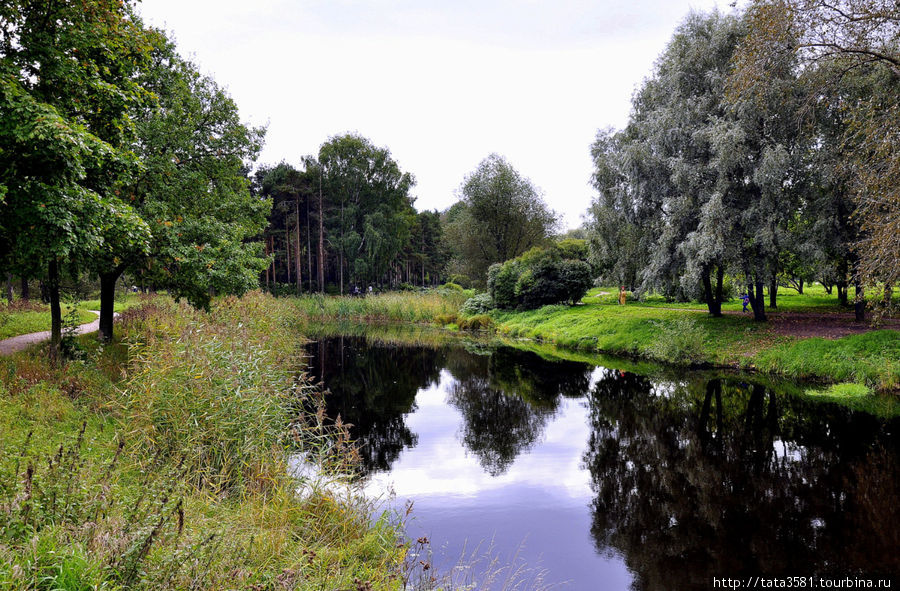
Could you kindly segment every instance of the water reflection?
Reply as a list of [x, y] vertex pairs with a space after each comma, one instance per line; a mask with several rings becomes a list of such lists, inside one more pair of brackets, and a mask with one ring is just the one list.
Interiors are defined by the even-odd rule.
[[352, 433], [361, 446], [364, 469], [374, 484], [391, 481], [399, 496], [417, 500], [417, 528], [450, 547], [490, 538], [520, 553], [524, 536], [534, 561], [540, 558], [554, 580], [571, 579], [573, 589], [620, 588], [655, 589], [710, 589], [714, 577], [751, 575], [846, 576], [887, 574], [900, 571], [897, 420], [884, 420], [831, 405], [814, 404], [747, 381], [693, 373], [664, 380], [572, 362], [555, 362], [510, 348], [476, 349], [367, 344], [361, 337], [323, 340], [310, 347], [313, 373], [329, 387], [328, 412], [354, 424]]
[[708, 589], [713, 577], [759, 575], [820, 575], [889, 574], [898, 570], [897, 449], [890, 423], [834, 406], [812, 405], [792, 397], [781, 397], [759, 385], [719, 379], [688, 381], [660, 394], [648, 378], [606, 371], [589, 394], [591, 433], [585, 459], [595, 495], [592, 505], [592, 532], [599, 551], [620, 551], [635, 576], [634, 589]]

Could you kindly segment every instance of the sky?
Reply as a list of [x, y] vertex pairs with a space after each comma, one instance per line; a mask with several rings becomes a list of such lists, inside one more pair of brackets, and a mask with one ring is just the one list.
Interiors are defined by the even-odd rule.
[[592, 199], [590, 145], [599, 129], [622, 127], [627, 121], [632, 93], [651, 72], [655, 60], [689, 10], [731, 10], [728, 3], [711, 0], [552, 0], [144, 0], [138, 8], [147, 23], [172, 32], [181, 52], [232, 94], [246, 123], [267, 126], [266, 142], [257, 164], [285, 161], [299, 167], [301, 156], [318, 153], [319, 146], [331, 137], [353, 131], [388, 149], [402, 169], [417, 178], [413, 192], [416, 209], [445, 209], [458, 199], [462, 181], [488, 154], [499, 153], [541, 190], [548, 205], [562, 217], [561, 229], [578, 227]]

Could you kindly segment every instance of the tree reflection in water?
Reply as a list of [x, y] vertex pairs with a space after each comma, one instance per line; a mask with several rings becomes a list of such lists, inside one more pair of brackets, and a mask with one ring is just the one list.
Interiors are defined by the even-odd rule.
[[548, 421], [558, 408], [560, 395], [581, 396], [589, 385], [591, 367], [587, 364], [571, 362], [549, 362], [532, 353], [523, 352], [507, 347], [495, 349], [490, 355], [476, 356], [470, 354], [451, 356], [448, 360], [448, 368], [455, 379], [448, 391], [448, 403], [457, 408], [463, 416], [462, 444], [477, 457], [483, 469], [492, 476], [503, 474], [518, 456], [538, 441]]
[[838, 577], [898, 572], [898, 537], [896, 424], [828, 405], [813, 405], [792, 397], [781, 397], [759, 385], [719, 379], [661, 385], [636, 375], [607, 370], [589, 394], [592, 431], [584, 465], [590, 470], [594, 492], [592, 534], [600, 551], [620, 553], [635, 576], [634, 589], [710, 589], [714, 577], [753, 575], [830, 575]]
[[689, 372], [679, 381], [664, 381], [573, 362], [550, 362], [532, 353], [503, 348], [468, 351], [461, 347], [367, 345], [363, 338], [335, 337], [310, 345], [311, 372], [333, 392], [327, 399], [329, 415], [353, 424], [352, 435], [358, 441], [365, 473], [389, 470], [404, 448], [415, 447], [418, 436], [407, 427], [406, 415], [415, 411], [416, 393], [439, 383], [444, 369], [446, 402], [460, 412], [459, 440], [490, 476], [504, 474], [522, 453], [539, 443], [565, 397], [586, 397], [590, 435], [582, 458], [591, 480], [590, 529], [599, 553], [621, 556], [633, 576], [634, 589], [711, 589], [713, 577], [770, 576], [873, 576], [900, 571], [898, 420], [885, 420], [832, 405], [814, 403], [735, 379]]
[[391, 345], [368, 346], [363, 337], [336, 337], [319, 340], [307, 347], [309, 372], [331, 392], [326, 398], [326, 413], [333, 418], [340, 416], [343, 422], [351, 424], [350, 433], [359, 448], [363, 473], [387, 471], [403, 449], [416, 445], [417, 436], [411, 433], [403, 417], [415, 409], [415, 397], [418, 391], [436, 384], [443, 364], [445, 350]]

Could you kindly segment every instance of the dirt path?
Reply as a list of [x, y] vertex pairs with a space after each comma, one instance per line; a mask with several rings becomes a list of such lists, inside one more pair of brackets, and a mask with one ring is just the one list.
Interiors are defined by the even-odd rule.
[[[864, 333], [875, 330], [886, 329], [900, 330], [900, 319], [894, 318], [884, 318], [879, 326], [873, 327], [868, 321], [862, 322], [856, 322], [854, 313], [832, 312], [803, 312], [771, 310], [767, 309], [766, 312], [772, 332], [779, 335], [807, 338], [817, 337], [829, 339], [836, 339], [851, 335]], [[723, 314], [746, 316], [751, 319], [752, 314], [738, 311], [723, 311]]]
[[[49, 339], [51, 335], [51, 331], [42, 331], [17, 336], [2, 340], [0, 340], [0, 356], [5, 356], [22, 350], [34, 344], [42, 342]], [[99, 331], [99, 318], [97, 320], [78, 326], [76, 330], [78, 334], [84, 334]], [[90, 311], [99, 317], [99, 312], [91, 309]]]

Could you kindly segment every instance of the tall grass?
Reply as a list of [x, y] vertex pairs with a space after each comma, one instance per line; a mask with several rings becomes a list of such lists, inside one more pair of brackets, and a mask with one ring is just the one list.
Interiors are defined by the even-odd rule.
[[[394, 521], [369, 519], [376, 507], [342, 479], [353, 453], [344, 429], [327, 421], [320, 403], [301, 370], [300, 339], [290, 327], [295, 308], [286, 301], [251, 293], [246, 298], [219, 300], [208, 315], [160, 298], [123, 314], [119, 343], [103, 346], [84, 344], [89, 355], [82, 361], [53, 369], [34, 352], [8, 359], [0, 369], [0, 425], [4, 430], [0, 450], [0, 589], [204, 589], [223, 588], [398, 589], [404, 550]], [[290, 476], [292, 456], [317, 462], [300, 480]]]
[[467, 292], [451, 290], [431, 290], [424, 292], [393, 292], [362, 297], [314, 295], [293, 299], [302, 319], [316, 321], [333, 321], [352, 320], [362, 322], [391, 322], [424, 323], [431, 322], [439, 315], [456, 314], [467, 298]]

